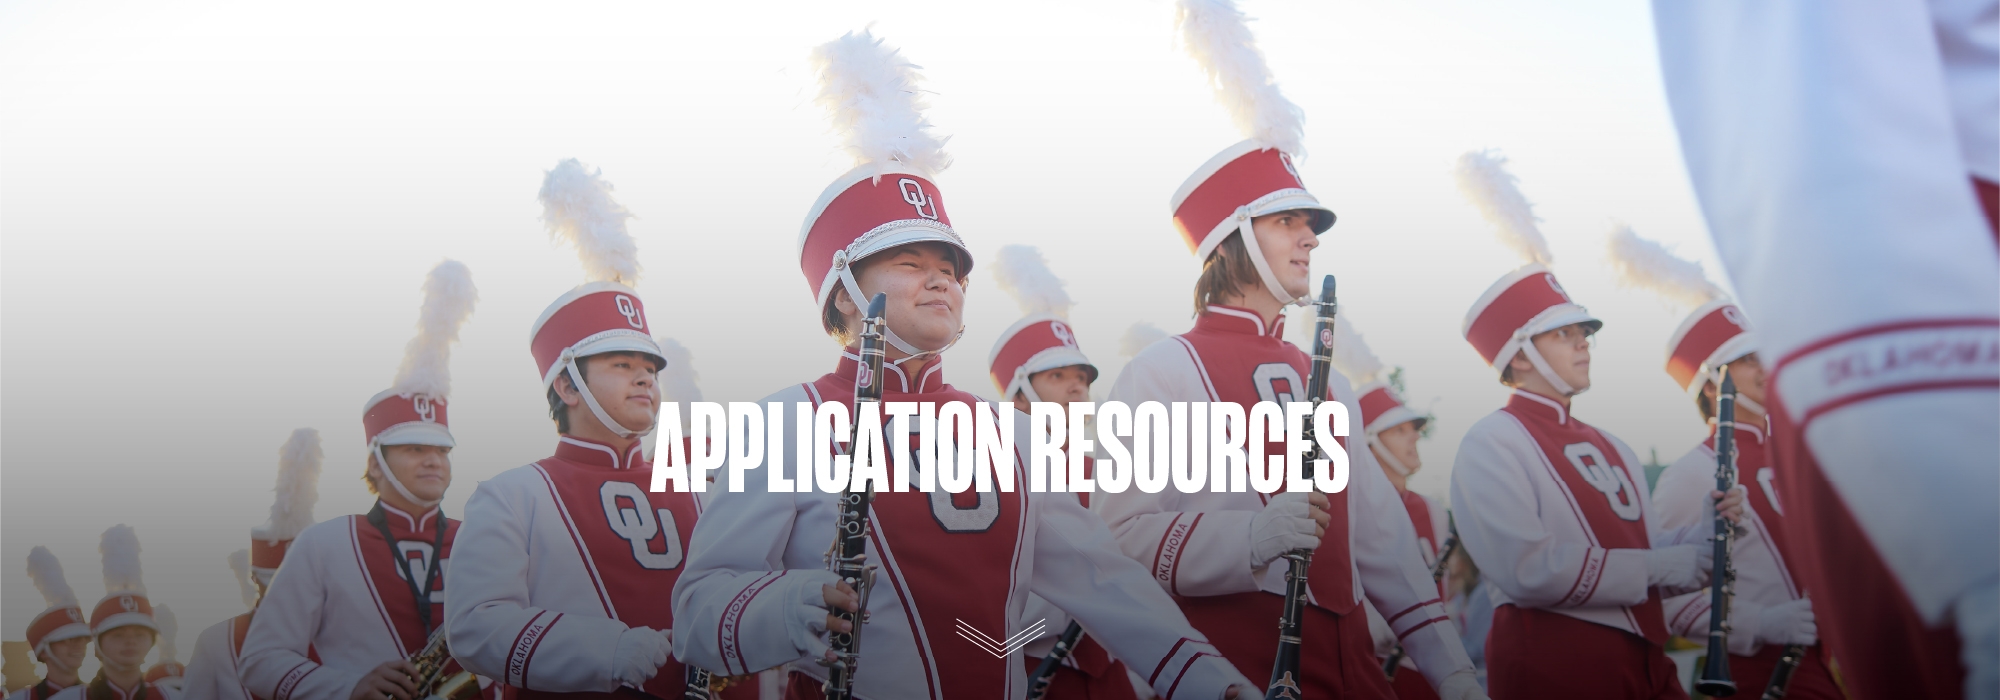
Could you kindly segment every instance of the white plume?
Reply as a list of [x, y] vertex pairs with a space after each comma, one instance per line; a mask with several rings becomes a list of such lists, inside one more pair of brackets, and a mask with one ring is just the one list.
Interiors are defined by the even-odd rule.
[[141, 548], [135, 532], [129, 525], [118, 524], [103, 532], [100, 545], [100, 551], [102, 558], [103, 578], [107, 595], [130, 594], [143, 595], [145, 591], [140, 558]]
[[28, 573], [34, 585], [43, 597], [49, 608], [78, 605], [73, 589], [67, 581], [59, 561], [52, 552], [43, 546], [34, 546], [28, 558]]
[[1333, 366], [1357, 386], [1374, 381], [1385, 367], [1371, 350], [1362, 336], [1343, 315], [1335, 318], [1335, 330], [1332, 360]]
[[657, 342], [662, 351], [666, 366], [658, 375], [657, 380], [661, 388], [664, 401], [679, 402], [697, 402], [702, 400], [702, 393], [698, 385], [699, 375], [693, 368], [691, 351], [673, 338], [658, 338]]
[[312, 510], [318, 499], [317, 486], [322, 469], [323, 453], [319, 432], [311, 428], [295, 429], [281, 448], [275, 491], [277, 495], [270, 511], [270, 520], [261, 530], [260, 536], [273, 544], [293, 539], [314, 521]]
[[843, 148], [859, 165], [897, 163], [934, 176], [951, 165], [951, 158], [943, 149], [948, 138], [937, 136], [923, 111], [928, 107], [920, 67], [903, 58], [899, 52], [865, 29], [858, 34], [851, 32], [815, 48], [808, 57], [819, 86], [814, 102], [826, 111], [833, 130], [843, 137]]
[[1065, 291], [1064, 284], [1047, 266], [1045, 258], [1037, 248], [1024, 245], [1007, 245], [999, 249], [993, 270], [996, 283], [1014, 298], [1026, 314], [1047, 313], [1066, 318], [1073, 302]]
[[449, 358], [452, 345], [458, 341], [460, 331], [472, 313], [478, 297], [468, 268], [462, 263], [448, 259], [441, 262], [430, 271], [424, 284], [424, 299], [416, 335], [406, 346], [405, 355], [393, 385], [395, 393], [406, 396], [421, 395], [441, 400], [449, 394]]
[[1701, 263], [1680, 258], [1659, 243], [1639, 237], [1628, 225], [1618, 224], [1609, 235], [1607, 241], [1611, 261], [1623, 284], [1644, 288], [1692, 308], [1726, 295], [1722, 289], [1708, 280]]
[[1513, 249], [1526, 261], [1549, 265], [1553, 259], [1546, 240], [1539, 230], [1532, 204], [1519, 191], [1516, 178], [1505, 169], [1507, 158], [1491, 151], [1470, 151], [1459, 157], [1455, 171], [1457, 183], [1461, 191], [1493, 226], [1502, 243]]
[[1200, 64], [1219, 100], [1229, 111], [1233, 120], [1246, 137], [1294, 156], [1303, 156], [1303, 111], [1285, 97], [1275, 81], [1248, 25], [1249, 18], [1236, 7], [1233, 0], [1179, 0], [1176, 6], [1176, 23], [1185, 49]]
[[239, 585], [239, 594], [246, 608], [255, 608], [258, 600], [258, 593], [251, 577], [249, 553], [248, 549], [240, 549], [228, 554], [228, 563]]
[[548, 171], [538, 196], [544, 209], [543, 220], [553, 240], [573, 245], [581, 259], [588, 282], [613, 281], [630, 286], [636, 284], [641, 272], [637, 257], [636, 242], [626, 230], [626, 220], [634, 216], [612, 198], [613, 185], [601, 178], [601, 170], [587, 168], [574, 158], [559, 162], [554, 169]]
[[1127, 329], [1121, 339], [1121, 345], [1120, 354], [1128, 358], [1134, 357], [1146, 348], [1156, 343], [1171, 337], [1169, 333], [1147, 322], [1142, 321], [1134, 324]]
[[158, 630], [158, 642], [159, 652], [158, 663], [177, 663], [177, 649], [176, 640], [178, 632], [177, 617], [167, 605], [162, 604], [153, 606], [153, 618]]

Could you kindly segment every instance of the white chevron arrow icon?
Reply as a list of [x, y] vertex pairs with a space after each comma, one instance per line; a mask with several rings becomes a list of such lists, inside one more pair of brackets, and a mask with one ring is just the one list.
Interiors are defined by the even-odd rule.
[[961, 619], [957, 620], [958, 634], [998, 658], [1003, 658], [1023, 648], [1029, 643], [1043, 635], [1046, 631], [1045, 620], [1038, 620], [1022, 631], [1004, 640], [998, 639], [983, 633]]

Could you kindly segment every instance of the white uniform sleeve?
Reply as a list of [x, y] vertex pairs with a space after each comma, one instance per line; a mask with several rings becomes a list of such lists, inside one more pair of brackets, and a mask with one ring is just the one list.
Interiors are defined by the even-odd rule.
[[1366, 598], [1384, 615], [1399, 644], [1435, 688], [1454, 672], [1474, 673], [1473, 667], [1418, 548], [1416, 532], [1401, 497], [1361, 439], [1350, 439], [1349, 523], [1352, 553]]
[[320, 665], [308, 658], [308, 651], [325, 621], [326, 582], [328, 574], [319, 565], [325, 553], [340, 544], [331, 536], [344, 535], [344, 519], [329, 520], [300, 534], [266, 592], [243, 645], [240, 670], [245, 687], [259, 697], [275, 700], [346, 700], [363, 673]]
[[534, 558], [528, 543], [535, 516], [556, 517], [535, 512], [526, 489], [512, 487], [504, 473], [500, 479], [481, 483], [465, 507], [465, 516], [454, 542], [446, 603], [448, 641], [454, 656], [466, 670], [516, 686], [551, 692], [610, 692], [620, 687], [611, 667], [617, 641], [628, 626], [609, 617], [563, 614], [533, 606], [529, 597], [529, 579]]
[[1039, 519], [1030, 589], [1064, 610], [1071, 611], [1090, 634], [1130, 667], [1146, 675], [1150, 685], [1160, 697], [1219, 698], [1232, 684], [1255, 688], [1188, 623], [1176, 604], [1156, 585], [1143, 567], [1122, 553], [1102, 521], [1064, 493], [1033, 498]]
[[683, 662], [729, 675], [748, 674], [802, 658], [807, 651], [796, 646], [789, 633], [788, 605], [802, 594], [797, 587], [810, 585], [818, 591], [819, 579], [786, 575], [783, 557], [797, 517], [797, 494], [769, 491], [764, 470], [776, 467], [794, 475], [793, 459], [774, 466], [770, 461], [747, 475], [743, 492], [711, 491], [711, 499], [691, 537], [687, 563], [674, 588], [675, 656]]
[[230, 621], [226, 620], [203, 630], [197, 639], [192, 655], [186, 667], [183, 689], [188, 696], [218, 700], [248, 700], [249, 696], [242, 691], [241, 682], [228, 658]]
[[1967, 592], [1990, 586], [1999, 575], [2000, 474], [1992, 458], [2000, 449], [2000, 404], [1992, 387], [2000, 377], [2000, 362], [1990, 350], [2000, 339], [2000, 294], [1993, 236], [1975, 198], [1970, 178], [2000, 179], [1999, 63], [1991, 0], [1866, 2], [1662, 0], [1653, 3], [1664, 81], [1690, 176], [1719, 252], [1758, 331], [1772, 386], [1787, 416], [1811, 419], [1800, 427], [1814, 458], [1927, 624], [1940, 624]]
[[[1152, 567], [1168, 538], [1177, 540], [1180, 554], [1166, 571], [1155, 571], [1152, 577], [1172, 594], [1191, 596], [1211, 596], [1260, 590], [1261, 568], [1253, 568], [1250, 525], [1256, 511], [1218, 511], [1192, 512], [1180, 510], [1184, 495], [1170, 485], [1158, 493], [1145, 493], [1134, 486], [1121, 493], [1094, 494], [1092, 506], [1108, 525], [1126, 556]], [[1124, 402], [1136, 410], [1141, 402], [1196, 402], [1209, 400], [1199, 387], [1201, 372], [1188, 361], [1177, 339], [1154, 343], [1131, 361], [1118, 377], [1108, 400]], [[1130, 438], [1120, 438], [1130, 452]]]
[[[1481, 571], [1482, 577], [1513, 602], [1528, 607], [1552, 608], [1636, 605], [1649, 597], [1646, 550], [1597, 548], [1584, 542], [1556, 538], [1542, 523], [1543, 512], [1562, 513], [1573, 506], [1564, 502], [1540, 502], [1531, 470], [1546, 471], [1548, 467], [1532, 437], [1513, 417], [1498, 411], [1475, 424], [1462, 441], [1455, 462], [1451, 495], [1463, 545]], [[1597, 576], [1594, 586], [1579, 585], [1588, 574]]]
[[[1714, 488], [1712, 452], [1698, 447], [1664, 469], [1660, 475], [1651, 495], [1652, 510], [1649, 514], [1662, 532], [1687, 530], [1700, 524], [1705, 509], [1711, 515], [1714, 510], [1702, 506], [1712, 501], [1707, 496]], [[1667, 598], [1662, 604], [1669, 632], [1696, 641], [1705, 639], [1708, 631], [1710, 614], [1710, 589], [1703, 589]]]

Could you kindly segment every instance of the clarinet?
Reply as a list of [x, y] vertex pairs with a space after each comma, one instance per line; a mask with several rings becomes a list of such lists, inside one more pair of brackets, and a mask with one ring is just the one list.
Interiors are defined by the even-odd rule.
[[1050, 653], [1043, 658], [1031, 676], [1026, 700], [1041, 700], [1045, 697], [1057, 669], [1070, 655], [1080, 640], [1083, 630], [1079, 623], [1073, 620], [1068, 625], [1058, 639]]
[[[1730, 631], [1729, 614], [1735, 576], [1730, 556], [1730, 548], [1734, 534], [1734, 526], [1717, 513], [1714, 520], [1713, 570], [1719, 572], [1711, 586], [1711, 617], [1705, 664], [1695, 682], [1695, 690], [1712, 697], [1726, 697], [1735, 694], [1737, 686], [1731, 677], [1728, 658], [1727, 638]], [[1736, 393], [1734, 380], [1725, 367], [1719, 371], [1721, 378], [1717, 399], [1716, 470], [1716, 490], [1726, 492], [1734, 487], [1736, 480], [1734, 436], [1733, 424]]]
[[1774, 669], [1760, 700], [1781, 700], [1786, 696], [1792, 676], [1802, 663], [1806, 649], [1805, 645], [1792, 644], [1784, 647], [1778, 664]]
[[[1448, 512], [1448, 535], [1437, 559], [1432, 565], [1431, 574], [1434, 582], [1442, 581], [1448, 567], [1449, 559], [1459, 546], [1459, 539], [1455, 527], [1455, 517]], [[1384, 674], [1393, 681], [1402, 659], [1406, 656], [1405, 649], [1398, 643], [1384, 663]]]
[[684, 700], [713, 700], [717, 697], [713, 674], [706, 669], [688, 664], [685, 668], [685, 683]]
[[[851, 624], [849, 632], [828, 632], [834, 659], [819, 662], [828, 669], [828, 677], [822, 687], [826, 700], [848, 700], [852, 697], [854, 679], [858, 665], [862, 627], [866, 623], [869, 597], [877, 569], [865, 562], [870, 507], [874, 496], [872, 480], [865, 482], [862, 490], [854, 490], [851, 480], [839, 502], [835, 537], [826, 557], [829, 568], [857, 592], [857, 611], [833, 610], [832, 615]], [[882, 393], [881, 373], [883, 369], [886, 295], [878, 292], [869, 302], [860, 333], [860, 363], [855, 380], [854, 408], [857, 416], [863, 403], [879, 403]], [[860, 422], [855, 419], [851, 426], [848, 445], [853, 446]]]
[[[1312, 549], [1296, 549], [1281, 556], [1288, 561], [1282, 616], [1279, 622], [1279, 640], [1273, 669], [1265, 696], [1266, 700], [1300, 697], [1300, 655], [1303, 607], [1307, 597], [1307, 577], [1313, 554]], [[1308, 397], [1315, 410], [1324, 400], [1328, 389], [1335, 321], [1337, 310], [1334, 275], [1323, 277], [1322, 291], [1315, 304], [1317, 313], [1314, 346], [1307, 388]], [[1314, 422], [1309, 418], [1302, 433], [1309, 450], [1301, 471], [1306, 478], [1312, 478], [1314, 460], [1318, 457]]]

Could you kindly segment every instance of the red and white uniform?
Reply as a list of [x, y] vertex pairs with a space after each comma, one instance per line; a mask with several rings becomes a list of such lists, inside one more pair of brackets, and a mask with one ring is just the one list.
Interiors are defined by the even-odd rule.
[[[641, 627], [665, 630], [674, 627], [669, 591], [683, 571], [689, 537], [702, 509], [694, 493], [651, 493], [652, 466], [636, 441], [622, 454], [601, 443], [563, 435], [551, 457], [507, 471], [480, 484], [466, 507], [467, 524], [459, 544], [456, 582], [449, 609], [451, 649], [466, 669], [506, 684], [508, 698], [556, 697], [563, 693], [587, 693], [581, 697], [605, 697], [621, 688], [613, 667], [615, 645], [626, 629]], [[665, 699], [682, 696], [686, 669], [671, 658], [642, 690]]]
[[[1742, 692], [1762, 692], [1782, 652], [1782, 645], [1762, 644], [1750, 634], [1743, 634], [1745, 616], [1759, 609], [1803, 599], [1806, 593], [1785, 562], [1786, 525], [1776, 469], [1770, 463], [1764, 428], [1757, 425], [1736, 422], [1734, 432], [1740, 483], [1747, 485], [1746, 505], [1742, 522], [1749, 534], [1736, 538], [1730, 558], [1735, 574], [1732, 616], [1738, 632], [1730, 636], [1731, 675]], [[1715, 488], [1716, 461], [1714, 430], [1709, 438], [1660, 473], [1651, 500], [1661, 528], [1670, 530], [1698, 526], [1715, 515], [1709, 495]], [[1689, 639], [1706, 639], [1710, 625], [1712, 596], [1708, 588], [1665, 600], [1664, 609], [1670, 632]], [[1843, 698], [1832, 677], [1823, 647], [1814, 645], [1792, 677], [1786, 698]]]
[[[1357, 608], [1364, 595], [1386, 613], [1392, 629], [1434, 686], [1452, 673], [1473, 671], [1421, 557], [1403, 500], [1381, 471], [1361, 439], [1345, 440], [1351, 469], [1348, 490], [1328, 495], [1333, 521], [1314, 557], [1309, 577], [1310, 603], [1305, 617], [1301, 687], [1308, 697], [1390, 697], [1363, 614]], [[1095, 496], [1092, 507], [1111, 525], [1124, 552], [1148, 568], [1159, 587], [1174, 595], [1189, 618], [1246, 676], [1269, 677], [1277, 642], [1272, 622], [1280, 617], [1286, 568], [1282, 560], [1253, 569], [1251, 521], [1270, 497], [1253, 491], [1183, 493], [1171, 487], [1153, 495], [1135, 490]], [[1212, 304], [1188, 333], [1152, 345], [1135, 356], [1120, 375], [1108, 398], [1135, 406], [1142, 402], [1234, 402], [1247, 407], [1259, 401], [1304, 401], [1309, 356], [1282, 338], [1283, 317], [1268, 330], [1255, 312]], [[1329, 379], [1330, 399], [1345, 403], [1351, 416], [1362, 415], [1350, 386], [1337, 373]], [[1268, 454], [1284, 454], [1281, 440], [1270, 445]]]
[[1994, 219], [2000, 205], [2000, 34], [2000, 3], [1984, 0], [1829, 3], [1657, 2], [1654, 9], [1665, 82], [1691, 178], [1719, 252], [1751, 317], [1759, 319], [1770, 382], [1774, 448], [1790, 521], [1790, 562], [1812, 595], [1819, 631], [1857, 697], [2000, 697], [2000, 496], [1994, 457], [2000, 445], [2000, 257], [1996, 257]]
[[253, 700], [254, 696], [243, 686], [241, 679], [241, 652], [254, 612], [248, 612], [220, 622], [203, 630], [198, 637], [186, 671], [182, 691], [188, 698], [204, 698], [216, 700]]
[[[275, 578], [258, 607], [242, 647], [240, 678], [253, 695], [271, 700], [305, 700], [311, 698], [345, 700], [362, 677], [385, 662], [407, 659], [423, 649], [428, 639], [405, 569], [419, 580], [433, 579], [424, 603], [430, 607], [432, 630], [442, 627], [445, 617], [444, 603], [453, 543], [460, 525], [434, 508], [424, 514], [409, 514], [378, 501], [391, 539], [385, 542], [382, 531], [363, 514], [338, 517], [312, 525], [292, 541]], [[438, 572], [432, 577], [427, 570], [434, 558]], [[437, 546], [440, 526], [443, 530], [441, 550]]]
[[5, 696], [7, 700], [48, 700], [66, 688], [44, 678], [34, 684], [14, 691]]
[[[1127, 666], [1111, 656], [1108, 650], [1087, 632], [1072, 649], [1069, 656], [1057, 668], [1045, 696], [1054, 700], [1117, 700], [1136, 697]], [[1048, 634], [1023, 648], [1022, 659], [1028, 672], [1032, 673], [1052, 650], [1056, 641], [1073, 619], [1069, 614], [1039, 595], [1031, 593], [1016, 629], [1024, 629], [1038, 621], [1047, 627]], [[1094, 477], [1094, 458], [1086, 457], [1084, 461], [1084, 477]], [[1079, 505], [1088, 510], [1092, 493], [1075, 493]]]
[[[1700, 541], [1707, 536], [1707, 524], [1663, 531], [1649, 514], [1647, 485], [1637, 457], [1621, 440], [1577, 420], [1556, 400], [1516, 390], [1505, 407], [1474, 423], [1460, 445], [1453, 474], [1452, 495], [1462, 543], [1477, 564], [1497, 607], [1487, 652], [1488, 688], [1495, 698], [1519, 697], [1521, 693], [1571, 691], [1607, 697], [1685, 697], [1661, 648], [1669, 637], [1662, 606], [1663, 592], [1649, 587], [1648, 549]], [[1582, 687], [1560, 685], [1564, 678]]]
[[[960, 623], [1002, 640], [1015, 634], [1031, 591], [1078, 617], [1113, 653], [1139, 671], [1162, 698], [1218, 698], [1230, 684], [1247, 684], [1176, 611], [1136, 564], [1122, 554], [1104, 526], [1070, 495], [1027, 492], [1027, 440], [1016, 438], [1015, 492], [878, 492], [872, 504], [868, 561], [882, 567], [870, 597], [855, 696], [877, 700], [912, 698], [1020, 698], [1026, 692], [1026, 673], [1018, 659], [996, 657], [958, 635]], [[801, 659], [787, 630], [788, 606], [802, 580], [816, 597], [820, 579], [787, 575], [797, 570], [825, 570], [824, 556], [833, 537], [839, 494], [769, 492], [762, 473], [747, 478], [743, 493], [718, 493], [692, 543], [690, 569], [675, 588], [677, 657], [735, 675]], [[883, 402], [974, 402], [980, 399], [943, 383], [940, 362], [934, 360], [911, 375], [896, 365], [885, 365]], [[845, 353], [835, 372], [767, 397], [766, 402], [852, 401], [857, 360]], [[823, 669], [807, 659], [796, 663], [789, 697], [816, 697]], [[800, 446], [788, 438], [783, 463], [765, 463], [795, 480]], [[1017, 413], [1016, 436], [1027, 435], [1028, 417]]]
[[111, 683], [100, 675], [97, 679], [82, 684], [65, 688], [52, 696], [52, 700], [178, 700], [183, 696], [174, 690], [149, 682], [141, 681], [138, 686], [128, 690]]

